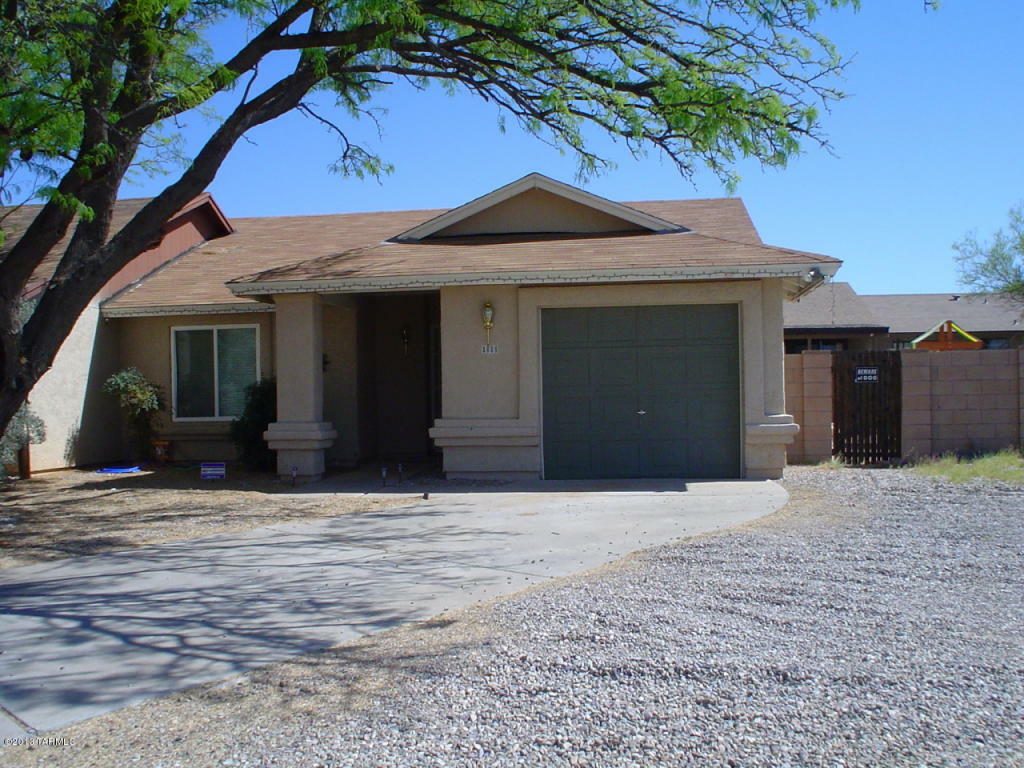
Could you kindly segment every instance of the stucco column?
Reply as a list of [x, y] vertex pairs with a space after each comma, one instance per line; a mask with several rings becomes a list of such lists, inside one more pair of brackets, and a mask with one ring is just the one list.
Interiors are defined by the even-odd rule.
[[[760, 321], [761, 339], [763, 416], [759, 423], [746, 425], [745, 455], [746, 477], [753, 479], [776, 479], [781, 477], [786, 459], [785, 449], [800, 429], [791, 416], [785, 412], [785, 370], [783, 326], [783, 302], [785, 298], [781, 279], [767, 279], [761, 281], [761, 312]], [[753, 332], [755, 324], [747, 322], [745, 332]]]
[[332, 445], [336, 434], [330, 423], [323, 421], [323, 382], [322, 305], [320, 296], [315, 294], [284, 294], [273, 296], [276, 307], [275, 328], [275, 367], [277, 382], [277, 409], [278, 421], [270, 425], [264, 436], [270, 448], [277, 451], [277, 472], [284, 477], [294, 476], [305, 481], [319, 479], [324, 472], [324, 450]]

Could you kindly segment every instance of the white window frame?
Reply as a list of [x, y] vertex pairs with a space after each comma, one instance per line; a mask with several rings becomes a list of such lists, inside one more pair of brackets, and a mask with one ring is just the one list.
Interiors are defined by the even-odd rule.
[[261, 375], [260, 324], [229, 324], [227, 325], [201, 325], [171, 326], [170, 331], [171, 384], [171, 414], [172, 422], [231, 422], [237, 416], [181, 417], [177, 415], [177, 374], [176, 331], [199, 331], [208, 330], [213, 331], [213, 387], [215, 412], [219, 412], [220, 406], [219, 399], [218, 330], [255, 329], [255, 381], [260, 381]]

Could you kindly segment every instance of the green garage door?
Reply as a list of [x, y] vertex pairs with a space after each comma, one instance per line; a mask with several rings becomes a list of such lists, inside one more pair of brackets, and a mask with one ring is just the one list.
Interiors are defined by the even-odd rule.
[[718, 478], [740, 476], [740, 405], [737, 305], [689, 305], [675, 306], [548, 309], [542, 310], [544, 465], [546, 478], [605, 478], [658, 477]]

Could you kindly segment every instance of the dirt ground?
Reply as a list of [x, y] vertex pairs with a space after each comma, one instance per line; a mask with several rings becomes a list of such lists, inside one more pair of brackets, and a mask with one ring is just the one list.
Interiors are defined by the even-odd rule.
[[128, 475], [106, 475], [82, 469], [40, 474], [0, 492], [0, 569], [80, 555], [100, 553], [230, 531], [373, 510], [410, 502], [414, 495], [379, 498], [349, 495], [298, 494], [271, 475], [229, 467], [227, 480], [200, 480], [198, 468], [167, 466]]

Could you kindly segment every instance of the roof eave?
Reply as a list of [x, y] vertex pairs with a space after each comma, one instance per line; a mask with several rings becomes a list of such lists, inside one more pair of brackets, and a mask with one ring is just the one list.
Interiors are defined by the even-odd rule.
[[276, 308], [271, 304], [265, 304], [254, 301], [244, 303], [238, 302], [207, 304], [203, 304], [132, 306], [101, 306], [101, 315], [107, 319], [143, 317], [220, 314], [240, 314], [273, 312]]
[[284, 293], [346, 293], [438, 288], [452, 286], [507, 284], [526, 285], [739, 280], [782, 278], [788, 294], [794, 293], [805, 285], [804, 278], [810, 268], [817, 268], [830, 277], [839, 268], [840, 262], [814, 262], [807, 263], [746, 265], [733, 267], [690, 267], [638, 268], [603, 270], [554, 270], [519, 272], [495, 272], [407, 275], [379, 277], [263, 281], [226, 283], [235, 296], [252, 298]]

